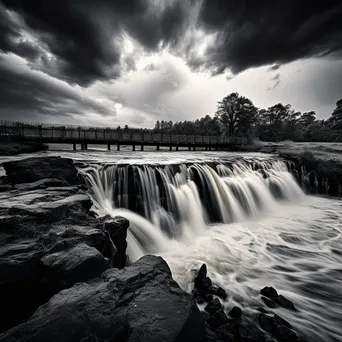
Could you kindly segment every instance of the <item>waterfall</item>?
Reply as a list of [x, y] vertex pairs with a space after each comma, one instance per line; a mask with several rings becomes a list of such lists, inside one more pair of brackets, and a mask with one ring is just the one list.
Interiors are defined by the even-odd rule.
[[194, 236], [205, 234], [211, 223], [220, 222], [227, 224], [256, 217], [280, 201], [294, 201], [304, 195], [302, 191], [289, 171], [287, 166], [283, 161], [271, 160], [273, 161], [253, 162], [240, 161], [230, 164], [187, 164], [156, 166], [158, 165], [133, 165], [89, 166], [81, 171], [88, 186], [90, 196], [93, 202], [93, 210], [100, 216], [108, 214], [112, 216], [120, 215], [126, 217], [131, 223], [128, 234], [128, 254], [132, 262], [147, 253], [161, 253], [175, 242], [190, 243]]

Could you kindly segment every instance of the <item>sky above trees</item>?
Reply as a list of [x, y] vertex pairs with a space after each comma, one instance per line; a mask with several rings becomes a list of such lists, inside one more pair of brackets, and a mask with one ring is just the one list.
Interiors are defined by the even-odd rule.
[[218, 101], [234, 91], [252, 100], [256, 107], [266, 108], [278, 102], [289, 103], [298, 111], [307, 112], [315, 110], [318, 118], [326, 118], [330, 116], [342, 94], [342, 26], [340, 22], [342, 7], [341, 0], [312, 1], [280, 0], [243, 1], [223, 0], [161, 0], [89, 1], [0, 0], [0, 119], [94, 125], [122, 125], [153, 127], [157, 120], [192, 120], [215, 113]]

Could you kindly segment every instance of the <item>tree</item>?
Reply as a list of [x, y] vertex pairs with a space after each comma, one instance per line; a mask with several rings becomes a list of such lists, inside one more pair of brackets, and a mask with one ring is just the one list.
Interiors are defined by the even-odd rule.
[[160, 123], [159, 119], [158, 121], [157, 119], [155, 126], [155, 130], [159, 131], [161, 126]]
[[239, 132], [240, 133], [247, 133], [252, 127], [256, 121], [257, 115], [257, 109], [249, 99], [245, 97], [241, 96], [237, 93], [232, 93], [225, 97], [220, 101], [218, 103], [217, 110], [215, 116], [217, 118], [221, 125], [223, 133], [231, 135], [235, 135]]
[[341, 99], [336, 102], [336, 107], [333, 112], [330, 118], [329, 117], [329, 122], [331, 122], [333, 126], [332, 128], [335, 129], [342, 129], [342, 99]]
[[316, 121], [316, 115], [315, 111], [311, 111], [309, 112], [304, 112], [300, 118], [299, 121], [299, 123], [305, 127], [307, 127], [312, 124]]

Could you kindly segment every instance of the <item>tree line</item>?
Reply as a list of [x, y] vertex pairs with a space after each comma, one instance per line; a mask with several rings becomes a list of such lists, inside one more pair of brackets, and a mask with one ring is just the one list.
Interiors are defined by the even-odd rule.
[[213, 117], [207, 115], [194, 121], [190, 121], [186, 120], [177, 122], [158, 120], [155, 125], [153, 131], [157, 133], [162, 133], [192, 135], [243, 135], [251, 137], [255, 137], [265, 141], [280, 141], [284, 140], [301, 141], [342, 141], [342, 99], [336, 102], [336, 107], [328, 119], [324, 120], [317, 119], [315, 111], [311, 111], [302, 113], [293, 109], [289, 103], [285, 105], [281, 103], [276, 104], [266, 109], [260, 109], [253, 105], [251, 100], [235, 92], [228, 95], [218, 102], [216, 112]]

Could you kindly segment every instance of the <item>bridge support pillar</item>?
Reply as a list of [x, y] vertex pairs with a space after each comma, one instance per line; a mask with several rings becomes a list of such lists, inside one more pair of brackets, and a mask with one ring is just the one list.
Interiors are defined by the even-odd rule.
[[135, 144], [133, 144], [132, 147], [132, 151], [135, 151]]
[[121, 144], [117, 143], [117, 151], [120, 151], [120, 145]]
[[177, 145], [176, 147], [176, 151], [178, 151], [179, 147]]
[[84, 149], [87, 150], [87, 144], [84, 144]]
[[141, 151], [144, 151], [144, 145], [141, 145]]
[[73, 146], [73, 150], [76, 151], [76, 144], [74, 142]]
[[196, 146], [194, 146], [193, 149], [193, 151], [196, 151]]
[[109, 144], [107, 144], [107, 150], [110, 151], [111, 149], [111, 145]]
[[158, 144], [156, 147], [157, 152], [158, 151], [160, 150], [160, 146]]
[[191, 146], [189, 144], [189, 151], [191, 151]]
[[170, 151], [172, 151], [172, 145], [170, 145], [169, 150]]
[[84, 150], [84, 145], [85, 144], [81, 143], [81, 150]]

